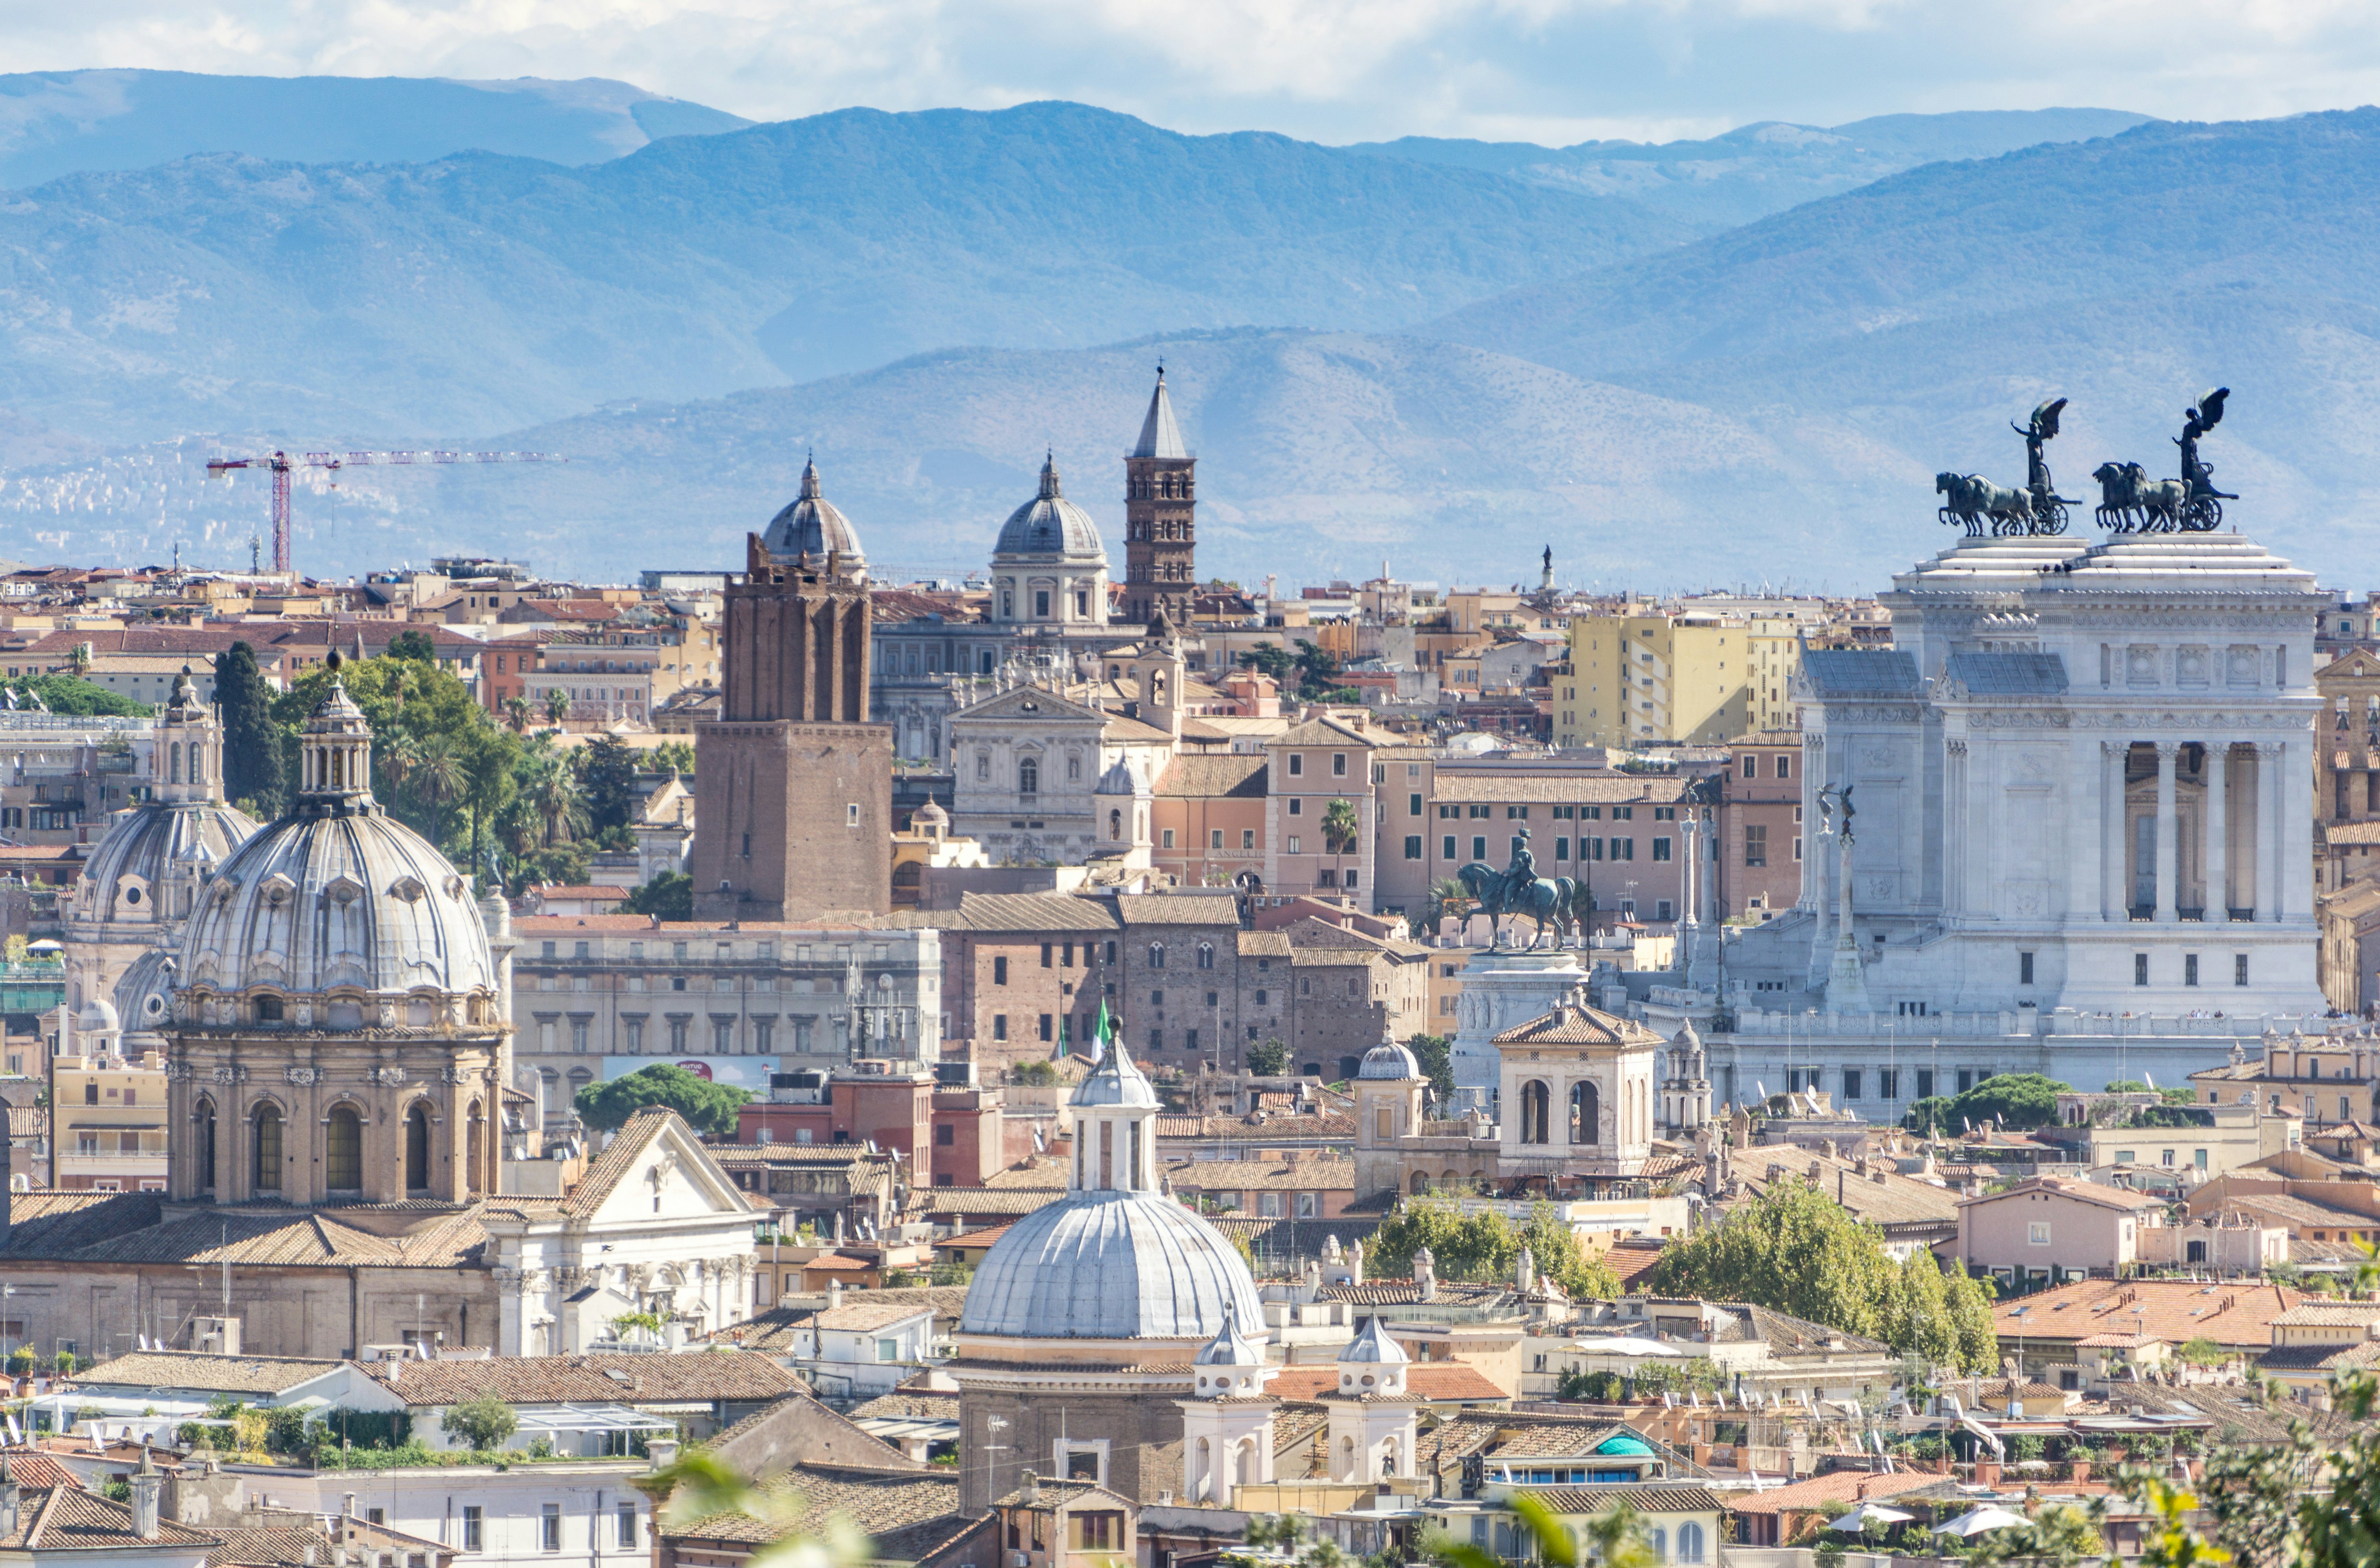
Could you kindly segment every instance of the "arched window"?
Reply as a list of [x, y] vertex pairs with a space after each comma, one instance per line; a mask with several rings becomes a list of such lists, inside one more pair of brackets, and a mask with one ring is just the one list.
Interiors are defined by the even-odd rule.
[[1111, 808], [1110, 815], [1110, 836], [1111, 842], [1121, 842], [1121, 810]]
[[1569, 1141], [1573, 1144], [1592, 1145], [1599, 1142], [1599, 1099], [1597, 1089], [1592, 1082], [1582, 1081], [1573, 1086], [1570, 1095], [1569, 1116]]
[[203, 748], [199, 743], [191, 743], [189, 749], [189, 782], [193, 784], [205, 784], [206, 776]]
[[1699, 1524], [1689, 1521], [1679, 1525], [1677, 1543], [1677, 1561], [1682, 1563], [1698, 1564], [1705, 1561], [1705, 1541], [1703, 1529]]
[[216, 1150], [217, 1130], [216, 1112], [212, 1100], [202, 1097], [197, 1103], [194, 1115], [197, 1125], [197, 1161], [196, 1186], [201, 1191], [212, 1191], [216, 1185]]
[[179, 784], [182, 781], [182, 747], [179, 741], [172, 744], [169, 749], [169, 784]]
[[1244, 1486], [1253, 1484], [1257, 1479], [1257, 1452], [1254, 1439], [1246, 1439], [1237, 1444], [1234, 1483]]
[[1160, 969], [1165, 966], [1165, 949], [1162, 943], [1150, 943], [1148, 950], [1148, 968]]
[[283, 1185], [283, 1122], [278, 1108], [266, 1104], [257, 1111], [254, 1129], [252, 1186], [259, 1193], [279, 1193]]
[[1665, 1528], [1656, 1526], [1646, 1531], [1645, 1539], [1653, 1560], [1658, 1562], [1665, 1562], [1669, 1560], [1667, 1532]]
[[1198, 945], [1196, 967], [1203, 970], [1210, 970], [1214, 967], [1215, 949], [1211, 943], [1203, 942]]
[[1018, 762], [1018, 789], [1021, 796], [1038, 795], [1038, 760], [1026, 757]]
[[1542, 1080], [1531, 1080], [1523, 1086], [1521, 1100], [1521, 1141], [1525, 1144], [1544, 1144], [1548, 1143], [1549, 1089]]
[[426, 1191], [431, 1186], [431, 1136], [430, 1119], [425, 1106], [417, 1103], [407, 1116], [405, 1156], [405, 1185], [409, 1192]]
[[324, 1133], [324, 1185], [327, 1190], [337, 1192], [359, 1191], [362, 1186], [361, 1123], [354, 1109], [343, 1106], [334, 1109], [326, 1119]]
[[1427, 1173], [1416, 1172], [1412, 1178], [1412, 1191], [1415, 1196], [1423, 1196], [1429, 1190], [1430, 1179]]

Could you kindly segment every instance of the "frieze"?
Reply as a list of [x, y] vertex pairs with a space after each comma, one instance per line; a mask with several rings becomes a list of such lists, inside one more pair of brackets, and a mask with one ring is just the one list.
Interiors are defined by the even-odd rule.
[[249, 1076], [248, 1069], [243, 1066], [217, 1066], [212, 1070], [211, 1078], [213, 1083], [230, 1085], [247, 1081]]
[[291, 1085], [300, 1087], [310, 1087], [319, 1083], [322, 1076], [322, 1070], [316, 1067], [293, 1065], [285, 1068], [284, 1074], [285, 1081]]
[[175, 1061], [167, 1063], [163, 1070], [167, 1080], [188, 1081], [195, 1077], [195, 1069], [190, 1063]]

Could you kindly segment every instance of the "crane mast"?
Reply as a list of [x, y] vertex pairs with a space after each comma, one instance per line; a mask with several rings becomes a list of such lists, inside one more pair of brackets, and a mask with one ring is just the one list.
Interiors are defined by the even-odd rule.
[[291, 542], [291, 471], [297, 468], [336, 470], [346, 467], [441, 465], [568, 461], [565, 456], [535, 452], [470, 452], [437, 450], [332, 453], [311, 451], [296, 457], [281, 450], [254, 457], [210, 459], [207, 471], [228, 478], [232, 471], [247, 468], [265, 468], [272, 476], [271, 515], [273, 571], [285, 575], [293, 572]]

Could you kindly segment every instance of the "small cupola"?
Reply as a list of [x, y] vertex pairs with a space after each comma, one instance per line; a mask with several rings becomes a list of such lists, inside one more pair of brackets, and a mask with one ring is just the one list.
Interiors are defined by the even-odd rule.
[[370, 812], [377, 808], [370, 788], [371, 729], [367, 719], [344, 687], [341, 654], [334, 649], [327, 659], [331, 685], [300, 730], [299, 810], [309, 814]]

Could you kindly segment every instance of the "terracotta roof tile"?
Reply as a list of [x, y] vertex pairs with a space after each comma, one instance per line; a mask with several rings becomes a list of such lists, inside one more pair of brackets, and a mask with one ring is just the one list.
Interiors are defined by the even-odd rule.
[[511, 1356], [468, 1360], [401, 1360], [366, 1364], [365, 1369], [412, 1407], [444, 1407], [492, 1391], [512, 1404], [613, 1403], [638, 1405], [690, 1402], [772, 1400], [807, 1391], [801, 1380], [769, 1355], [746, 1351], [713, 1349], [666, 1354], [591, 1354], [557, 1356]]

